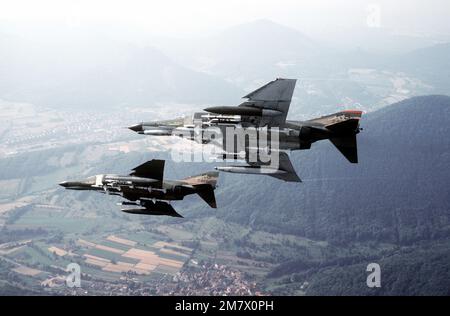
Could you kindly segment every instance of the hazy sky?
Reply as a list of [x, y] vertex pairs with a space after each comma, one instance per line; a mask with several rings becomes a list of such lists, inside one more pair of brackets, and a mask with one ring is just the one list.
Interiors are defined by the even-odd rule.
[[298, 29], [311, 34], [355, 27], [379, 26], [403, 33], [427, 35], [450, 34], [450, 1], [444, 0], [316, 0], [309, 1], [295, 0], [163, 0], [156, 1], [134, 0], [121, 1], [111, 0], [88, 1], [84, 0], [42, 0], [36, 1], [28, 0], [0, 0], [0, 21], [15, 24], [45, 23], [61, 22], [73, 26], [96, 23], [101, 24], [112, 23], [142, 28], [154, 35], [167, 36], [179, 36], [204, 35], [229, 26], [261, 18], [270, 19]]

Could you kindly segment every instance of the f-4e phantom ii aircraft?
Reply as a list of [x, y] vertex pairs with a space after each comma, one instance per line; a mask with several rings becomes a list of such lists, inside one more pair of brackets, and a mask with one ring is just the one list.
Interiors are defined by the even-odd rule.
[[[155, 122], [144, 122], [128, 128], [140, 134], [149, 135], [173, 135], [186, 137], [186, 131], [190, 140], [199, 141], [199, 137], [195, 137], [195, 130], [206, 130], [210, 127], [218, 127], [222, 130], [229, 126], [245, 129], [251, 127], [258, 129], [266, 127], [269, 131], [275, 128], [279, 130], [277, 148], [282, 151], [310, 149], [312, 144], [317, 141], [327, 139], [342, 153], [349, 162], [358, 163], [357, 144], [356, 136], [361, 130], [359, 123], [363, 111], [355, 110], [347, 110], [321, 117], [303, 121], [286, 120], [296, 83], [296, 79], [283, 79], [279, 78], [244, 96], [246, 101], [237, 106], [221, 106], [205, 108], [205, 112], [194, 113], [192, 119], [179, 119]], [[280, 157], [280, 162], [284, 162], [285, 169], [281, 165], [279, 170], [264, 172], [264, 164], [249, 162], [247, 150], [245, 150], [246, 154], [245, 159], [249, 166], [238, 166], [216, 167], [217, 170], [228, 172], [260, 174], [266, 174], [288, 181], [299, 182], [300, 180], [293, 169], [286, 154]], [[227, 140], [226, 133], [223, 133], [223, 144], [214, 144], [221, 146], [226, 155], [238, 153], [225, 150]], [[201, 137], [200, 142], [205, 143], [212, 142], [208, 139]]]
[[104, 174], [93, 176], [81, 181], [65, 181], [59, 184], [67, 189], [76, 190], [91, 190], [113, 195], [117, 195], [121, 196], [127, 200], [118, 205], [137, 206], [140, 208], [125, 208], [120, 210], [127, 213], [147, 215], [164, 215], [176, 217], [182, 217], [167, 201], [181, 200], [186, 196], [192, 194], [198, 194], [211, 208], [217, 208], [214, 192], [219, 174], [217, 171], [209, 172], [181, 180], [163, 180], [164, 166], [165, 160], [151, 160], [133, 169], [129, 175]]

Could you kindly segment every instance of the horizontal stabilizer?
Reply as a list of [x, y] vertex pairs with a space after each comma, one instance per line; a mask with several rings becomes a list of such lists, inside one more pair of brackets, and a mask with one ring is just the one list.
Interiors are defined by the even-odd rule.
[[353, 121], [352, 125], [353, 124], [358, 122], [362, 115], [362, 111], [356, 110], [345, 110], [347, 111], [343, 111], [328, 115], [317, 118], [312, 119], [306, 122], [317, 123], [328, 128], [329, 128], [335, 125], [337, 126], [341, 123], [343, 123], [347, 121]]
[[347, 119], [349, 120], [339, 122], [328, 126], [326, 128], [337, 134], [345, 134], [354, 133], [358, 132], [359, 123], [359, 119]]
[[202, 173], [202, 174], [189, 177], [181, 180], [187, 184], [194, 186], [202, 184], [207, 184], [215, 188], [219, 176], [219, 172], [215, 171], [208, 171], [210, 172]]

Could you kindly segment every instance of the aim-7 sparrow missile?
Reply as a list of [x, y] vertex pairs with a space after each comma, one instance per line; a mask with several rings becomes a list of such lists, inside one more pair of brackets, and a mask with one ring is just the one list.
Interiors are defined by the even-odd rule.
[[252, 107], [243, 105], [244, 106], [239, 106], [222, 106], [205, 108], [204, 110], [211, 113], [222, 115], [228, 115], [251, 116], [255, 116], [259, 117], [264, 116], [276, 116], [284, 114], [280, 111], [275, 110]]
[[59, 184], [67, 189], [76, 190], [87, 190], [100, 192], [108, 194], [121, 196], [128, 201], [121, 202], [120, 205], [127, 205], [136, 206], [136, 208], [125, 208], [120, 211], [128, 213], [148, 215], [164, 215], [176, 217], [181, 217], [169, 203], [169, 201], [178, 200], [183, 200], [184, 197], [191, 194], [198, 194], [210, 207], [215, 208], [217, 207], [214, 193], [219, 173], [216, 171], [206, 173], [180, 180], [163, 180], [164, 166], [165, 160], [151, 160], [137, 167], [128, 175], [104, 174], [96, 175], [80, 181], [65, 181]]

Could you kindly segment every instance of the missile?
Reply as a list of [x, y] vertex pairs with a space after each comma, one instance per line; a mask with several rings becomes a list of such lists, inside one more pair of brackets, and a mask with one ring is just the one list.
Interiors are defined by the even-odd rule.
[[141, 123], [139, 124], [137, 124], [129, 127], [127, 127], [131, 130], [135, 132], [139, 133], [143, 132], [143, 124]]
[[171, 136], [172, 134], [172, 130], [164, 129], [146, 129], [140, 134], [155, 136]]
[[127, 205], [139, 206], [140, 204], [136, 202], [135, 202], [121, 201], [123, 202], [116, 203], [116, 205], [121, 206], [129, 206]]
[[137, 124], [129, 127], [127, 128], [139, 134], [147, 135], [160, 136], [171, 136], [175, 126], [160, 125], [156, 122], [144, 122]]
[[78, 181], [64, 181], [60, 183], [59, 184], [59, 185], [67, 189], [76, 190], [90, 190], [92, 189], [92, 185], [89, 183], [82, 182]]
[[203, 110], [211, 113], [225, 115], [229, 115], [252, 116], [259, 116], [257, 117], [266, 116], [277, 116], [282, 114], [282, 112], [276, 110], [260, 108], [256, 107], [244, 106], [218, 106], [216, 107], [209, 107]]
[[146, 123], [141, 123], [128, 127], [128, 128], [133, 131], [139, 134], [147, 135], [160, 136], [171, 136], [172, 134], [173, 127], [161, 126], [146, 125]]
[[289, 172], [279, 169], [277, 169], [264, 166], [239, 166], [234, 166], [215, 167], [216, 170], [224, 172], [233, 173], [247, 174], [264, 175], [284, 175], [288, 173]]

